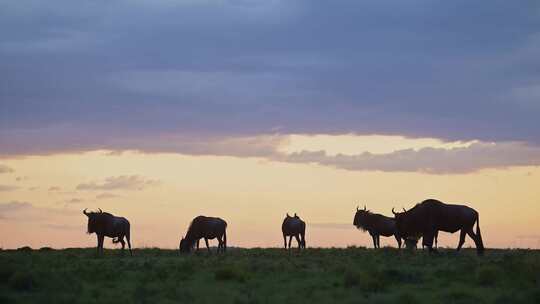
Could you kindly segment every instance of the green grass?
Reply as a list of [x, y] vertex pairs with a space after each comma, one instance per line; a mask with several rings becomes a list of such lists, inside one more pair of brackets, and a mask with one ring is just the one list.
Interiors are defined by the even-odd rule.
[[313, 249], [299, 253], [295, 251], [289, 253], [282, 249], [243, 249], [231, 250], [225, 255], [208, 254], [204, 251], [188, 256], [179, 256], [177, 251], [157, 249], [134, 250], [134, 257], [121, 256], [119, 250], [106, 250], [104, 257], [96, 257], [94, 249], [38, 250], [0, 250], [0, 303], [295, 303], [540, 303], [540, 252], [529, 250], [487, 250], [485, 257], [477, 257], [474, 250], [465, 250], [458, 254], [451, 250], [442, 250], [438, 255], [430, 255], [420, 250], [413, 252], [388, 248], [377, 250], [361, 248], [333, 249]]

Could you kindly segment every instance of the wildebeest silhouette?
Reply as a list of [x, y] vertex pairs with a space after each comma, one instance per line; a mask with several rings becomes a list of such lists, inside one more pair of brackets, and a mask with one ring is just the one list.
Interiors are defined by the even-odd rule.
[[199, 248], [199, 239], [204, 238], [208, 252], [211, 252], [208, 241], [208, 239], [212, 239], [217, 238], [219, 243], [218, 245], [217, 252], [225, 252], [227, 247], [227, 241], [226, 232], [227, 224], [223, 219], [216, 217], [197, 216], [192, 221], [184, 238], [181, 239], [179, 247], [179, 251], [182, 253], [189, 253], [196, 243], [197, 251]]
[[[411, 235], [422, 235], [423, 243], [431, 252], [434, 251], [433, 246], [433, 240], [438, 231], [443, 231], [453, 233], [460, 230], [460, 238], [457, 250], [460, 250], [465, 240], [465, 235], [468, 234], [473, 240], [476, 246], [478, 255], [483, 255], [484, 249], [479, 224], [479, 215], [477, 211], [469, 207], [464, 205], [446, 204], [440, 201], [433, 199], [427, 199], [412, 208], [401, 213], [398, 213], [391, 209], [395, 216], [397, 229], [403, 237], [407, 237]], [[476, 222], [476, 233], [472, 230]]]
[[402, 243], [402, 239], [396, 227], [395, 219], [379, 214], [374, 214], [364, 206], [364, 209], [357, 208], [353, 222], [353, 225], [360, 229], [364, 231], [368, 231], [373, 241], [374, 248], [380, 248], [380, 235], [387, 237], [394, 236], [398, 244], [398, 247], [401, 248]]
[[108, 237], [113, 238], [113, 243], [121, 243], [123, 252], [125, 248], [124, 236], [128, 244], [130, 255], [132, 255], [130, 240], [130, 223], [125, 217], [117, 217], [109, 213], [103, 212], [100, 208], [98, 212], [87, 212], [85, 208], [83, 212], [88, 218], [87, 234], [96, 233], [97, 237], [97, 254], [103, 253], [103, 247], [104, 237]]
[[284, 248], [287, 249], [287, 242], [286, 237], [289, 236], [288, 248], [290, 249], [291, 245], [292, 237], [294, 236], [298, 243], [298, 249], [306, 248], [305, 235], [305, 229], [306, 225], [304, 221], [300, 219], [300, 217], [295, 213], [292, 217], [287, 213], [285, 218], [282, 224], [282, 230], [284, 241]]

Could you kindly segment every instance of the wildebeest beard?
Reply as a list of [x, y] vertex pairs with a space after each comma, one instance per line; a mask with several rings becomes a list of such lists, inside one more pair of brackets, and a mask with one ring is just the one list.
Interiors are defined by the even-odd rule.
[[100, 213], [95, 213], [93, 212], [88, 214], [87, 234], [104, 232], [106, 230], [108, 223], [112, 222], [113, 216], [113, 215], [104, 212]]
[[363, 231], [368, 231], [371, 227], [372, 229], [373, 214], [369, 211], [359, 210], [355, 216], [354, 223], [353, 223], [357, 228], [362, 230]]

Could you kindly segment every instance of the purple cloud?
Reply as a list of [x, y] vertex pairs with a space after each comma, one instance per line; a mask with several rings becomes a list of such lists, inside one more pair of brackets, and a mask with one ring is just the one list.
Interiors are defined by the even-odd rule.
[[99, 191], [120, 190], [142, 190], [146, 188], [158, 185], [159, 181], [150, 179], [137, 175], [124, 175], [120, 176], [115, 176], [106, 178], [103, 182], [99, 183], [96, 182], [84, 183], [79, 184], [76, 188], [78, 190]]

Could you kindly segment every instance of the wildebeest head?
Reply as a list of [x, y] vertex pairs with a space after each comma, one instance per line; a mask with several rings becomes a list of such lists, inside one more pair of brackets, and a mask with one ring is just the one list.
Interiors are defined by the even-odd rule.
[[359, 209], [359, 207], [357, 207], [356, 213], [353, 221], [353, 225], [360, 229], [364, 229], [364, 224], [365, 226], [367, 216], [369, 216], [370, 212], [365, 205], [363, 209]]
[[396, 227], [402, 236], [402, 237], [406, 238], [409, 236], [408, 233], [408, 220], [406, 215], [407, 211], [404, 207], [403, 212], [399, 212], [399, 213], [394, 211], [394, 208], [392, 208], [392, 212], [394, 215], [396, 222]]
[[190, 243], [184, 238], [182, 238], [179, 245], [179, 249], [180, 253], [189, 253], [191, 251], [191, 247], [192, 247]]
[[99, 212], [89, 212], [85, 211], [88, 209], [84, 209], [83, 212], [88, 218], [87, 233], [91, 234], [100, 230], [100, 219], [103, 214], [103, 210], [99, 209], [98, 208]]

